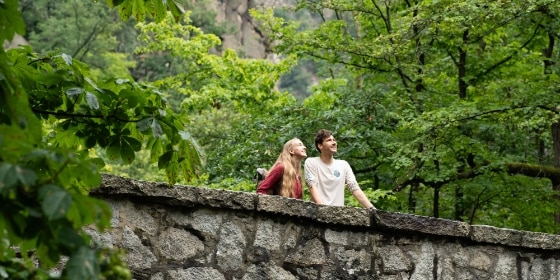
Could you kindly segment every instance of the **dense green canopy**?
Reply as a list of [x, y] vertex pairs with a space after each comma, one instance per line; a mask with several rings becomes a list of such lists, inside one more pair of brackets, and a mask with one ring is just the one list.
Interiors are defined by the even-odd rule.
[[[310, 156], [318, 156], [312, 141], [316, 130], [324, 128], [334, 131], [339, 145], [339, 156], [351, 164], [362, 188], [378, 208], [509, 228], [556, 233], [560, 232], [560, 150], [558, 38], [560, 2], [551, 0], [497, 1], [468, 0], [464, 1], [301, 1], [286, 9], [251, 11], [252, 19], [278, 59], [274, 61], [244, 58], [232, 50], [222, 49], [220, 37], [228, 29], [214, 22], [215, 14], [205, 13], [187, 1], [133, 0], [107, 1], [108, 5], [94, 1], [64, 0], [58, 1], [0, 0], [0, 41], [11, 40], [16, 33], [25, 36], [31, 45], [0, 52], [0, 279], [49, 279], [47, 271], [64, 256], [71, 256], [62, 277], [73, 279], [97, 279], [102, 277], [130, 279], [130, 273], [119, 257], [122, 252], [99, 248], [89, 249], [89, 238], [81, 230], [86, 225], [108, 228], [111, 212], [106, 204], [87, 196], [88, 190], [100, 184], [100, 172], [110, 172], [145, 179], [249, 191], [255, 191], [251, 178], [256, 167], [271, 167], [285, 141], [298, 136], [306, 145]], [[13, 245], [41, 260], [42, 268], [34, 268], [32, 258], [19, 259]], [[281, 90], [306, 88], [310, 95], [294, 97], [294, 93]], [[346, 205], [359, 206], [349, 194]]]

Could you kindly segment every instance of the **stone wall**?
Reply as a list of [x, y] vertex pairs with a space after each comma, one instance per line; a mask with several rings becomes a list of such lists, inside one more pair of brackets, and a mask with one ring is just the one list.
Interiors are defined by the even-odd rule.
[[461, 222], [382, 211], [370, 215], [367, 210], [351, 207], [330, 207], [299, 200], [249, 193], [184, 186], [176, 186], [103, 175], [103, 184], [90, 194], [107, 201], [113, 210], [112, 229], [102, 234], [88, 228], [95, 242], [125, 249], [127, 253], [127, 262], [133, 271], [134, 278], [155, 280], [172, 279], [386, 279], [560, 279], [560, 235], [517, 231], [486, 226], [472, 226]]

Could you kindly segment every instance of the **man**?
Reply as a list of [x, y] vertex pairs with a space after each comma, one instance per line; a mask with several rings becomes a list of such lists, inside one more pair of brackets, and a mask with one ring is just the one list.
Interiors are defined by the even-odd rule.
[[371, 211], [376, 209], [364, 193], [360, 188], [349, 164], [344, 160], [334, 159], [334, 155], [337, 151], [337, 143], [331, 131], [322, 129], [317, 132], [315, 139], [315, 146], [320, 153], [320, 157], [313, 157], [306, 160], [304, 165], [305, 179], [310, 191], [312, 201], [318, 204], [322, 204], [336, 206], [344, 206], [344, 184], [360, 204]]

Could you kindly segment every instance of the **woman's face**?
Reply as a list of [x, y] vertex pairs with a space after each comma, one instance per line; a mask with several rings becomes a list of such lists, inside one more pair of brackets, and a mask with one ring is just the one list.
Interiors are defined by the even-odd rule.
[[304, 144], [299, 140], [294, 140], [293, 144], [291, 145], [290, 154], [291, 154], [301, 159], [305, 158], [307, 157], [306, 148]]

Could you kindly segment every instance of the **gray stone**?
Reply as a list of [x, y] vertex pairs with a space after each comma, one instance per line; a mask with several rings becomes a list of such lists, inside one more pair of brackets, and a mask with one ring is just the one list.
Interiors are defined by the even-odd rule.
[[346, 245], [348, 244], [347, 239], [349, 233], [345, 231], [334, 231], [330, 229], [326, 229], [325, 232], [325, 239], [329, 244]]
[[107, 202], [111, 209], [112, 213], [111, 219], [110, 224], [111, 222], [111, 227], [119, 227], [120, 225], [120, 208], [122, 203], [123, 205], [123, 202], [117, 201], [108, 200]]
[[156, 273], [152, 275], [151, 274], [150, 280], [165, 280], [164, 275], [162, 272], [158, 272]]
[[496, 244], [504, 244], [512, 246], [520, 246], [522, 242], [522, 232], [517, 231], [509, 229], [503, 229], [490, 226], [478, 225], [472, 227], [472, 240], [479, 242], [484, 242]]
[[297, 280], [298, 278], [282, 268], [275, 265], [271, 263], [261, 263], [261, 264], [249, 266], [246, 273], [241, 280], [274, 280], [278, 279], [287, 280]]
[[493, 264], [493, 260], [486, 253], [482, 251], [474, 251], [473, 253], [472, 251], [472, 256], [470, 261], [468, 266], [482, 271], [488, 272], [491, 269]]
[[120, 247], [126, 250], [126, 261], [128, 265], [131, 269], [148, 269], [158, 260], [155, 256], [150, 250], [149, 248], [143, 245], [138, 237], [128, 226], [125, 226], [123, 230], [122, 243]]
[[372, 256], [365, 250], [346, 250], [342, 249], [341, 252], [335, 253], [337, 259], [339, 264], [339, 269], [345, 271], [349, 276], [354, 277], [362, 276], [367, 275], [371, 273], [371, 260]]
[[232, 209], [254, 210], [255, 206], [255, 202], [258, 195], [255, 193], [249, 193], [236, 191], [224, 190], [220, 190], [220, 192], [216, 192], [216, 190], [205, 188], [195, 188], [198, 197], [197, 201], [201, 204], [206, 205], [213, 207], [226, 207]]
[[316, 214], [317, 208], [317, 204], [310, 202], [305, 202], [301, 200], [289, 198], [282, 197], [273, 195], [258, 195], [257, 211], [271, 212], [276, 213], [281, 213], [287, 216], [307, 218], [314, 218]]
[[337, 206], [339, 207], [332, 206], [318, 205], [317, 212], [317, 220], [329, 224], [342, 224], [346, 225], [355, 226], [369, 227], [371, 222], [369, 211], [365, 209], [351, 207], [347, 207]]
[[560, 261], [556, 258], [560, 253], [560, 235], [527, 232], [484, 226], [473, 226], [460, 222], [389, 212], [380, 210], [371, 215], [363, 208], [323, 206], [300, 200], [271, 196], [184, 186], [170, 186], [160, 183], [145, 182], [103, 174], [103, 184], [90, 194], [108, 201], [114, 214], [109, 231], [100, 233], [93, 227], [87, 227], [83, 230], [92, 237], [92, 245], [122, 248], [126, 253], [125, 260], [138, 278], [155, 280], [172, 279], [319, 279], [323, 280], [416, 279], [462, 280], [479, 279], [521, 279], [525, 280], [544, 279], [560, 280]]
[[216, 256], [217, 266], [223, 271], [234, 271], [242, 268], [242, 265], [244, 261], [244, 251], [246, 247], [246, 241], [242, 230], [235, 223], [228, 221], [222, 225], [220, 233], [220, 239], [217, 245]]
[[284, 226], [284, 233], [282, 237], [283, 242], [282, 243], [282, 249], [287, 250], [294, 248], [297, 246], [297, 238], [300, 234], [301, 228], [291, 223]]
[[412, 263], [409, 258], [401, 248], [397, 246], [391, 245], [383, 247], [378, 249], [382, 262], [382, 268], [384, 273], [393, 274], [402, 271], [412, 271]]
[[494, 273], [492, 274], [490, 279], [497, 280], [508, 280], [517, 279], [517, 272], [515, 268], [516, 266], [516, 259], [514, 255], [505, 253], [507, 254], [500, 255], [497, 264], [496, 262], [496, 267]]
[[555, 235], [542, 233], [532, 232], [522, 232], [522, 240], [520, 245], [524, 247], [532, 248], [551, 249], [560, 249], [560, 235]]
[[113, 248], [116, 242], [116, 234], [113, 233], [113, 231], [98, 232], [95, 228], [91, 227], [86, 227], [88, 228], [84, 228], [84, 232], [90, 236], [91, 238], [91, 242], [93, 247], [100, 248], [104, 247], [107, 248]]
[[325, 250], [322, 243], [318, 239], [314, 238], [303, 244], [298, 247], [296, 252], [288, 255], [285, 261], [288, 263], [297, 264], [305, 267], [324, 264], [326, 261], [326, 255]]
[[207, 209], [201, 209], [192, 213], [192, 224], [193, 229], [199, 231], [203, 234], [208, 238], [218, 239], [218, 232], [222, 223], [223, 219], [222, 215], [218, 212], [214, 211], [211, 211]]
[[154, 218], [148, 213], [148, 209], [144, 208], [137, 208], [131, 203], [127, 203], [125, 204], [121, 204], [120, 211], [120, 221], [132, 227], [132, 230], [139, 229], [147, 233], [148, 235], [155, 236], [157, 232], [157, 226]]
[[421, 246], [420, 254], [416, 260], [414, 260], [415, 266], [413, 273], [409, 279], [414, 280], [434, 279], [435, 278], [433, 273], [434, 267], [435, 251], [431, 242], [424, 242]]
[[460, 237], [467, 237], [470, 232], [471, 226], [467, 223], [436, 218], [408, 214], [404, 215], [399, 213], [394, 213], [378, 210], [374, 212], [373, 219], [374, 228], [380, 228], [395, 229], [401, 231], [406, 231], [430, 234], [433, 235], [440, 235]]
[[167, 275], [169, 280], [226, 280], [225, 276], [217, 270], [213, 268], [205, 267], [190, 267], [192, 268], [172, 270], [168, 271]]
[[256, 247], [261, 247], [271, 251], [279, 250], [281, 245], [281, 233], [282, 225], [276, 223], [271, 221], [265, 220], [260, 220], [257, 225], [257, 228], [254, 243], [253, 245]]
[[185, 230], [174, 228], [169, 228], [160, 234], [159, 239], [157, 243], [157, 247], [161, 255], [170, 260], [179, 261], [187, 260], [204, 250], [204, 244], [195, 236]]

